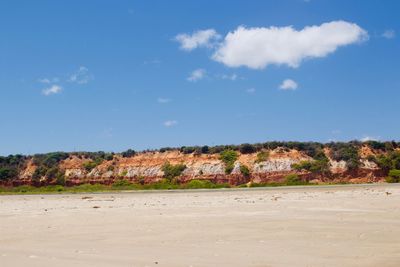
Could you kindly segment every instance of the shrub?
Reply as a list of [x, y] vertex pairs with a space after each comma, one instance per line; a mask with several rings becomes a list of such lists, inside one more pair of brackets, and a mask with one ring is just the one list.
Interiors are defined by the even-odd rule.
[[239, 149], [240, 153], [245, 154], [250, 154], [256, 152], [256, 150], [255, 146], [247, 143], [245, 144], [243, 144], [239, 146]]
[[53, 153], [41, 154], [37, 154], [33, 156], [33, 163], [38, 166], [43, 166], [47, 168], [51, 168], [55, 166], [60, 162], [63, 160], [67, 159], [69, 156], [69, 154], [64, 152], [51, 152]]
[[215, 188], [215, 183], [214, 185], [211, 181], [205, 180], [191, 180], [186, 184], [182, 186], [182, 188], [187, 189], [192, 189], [209, 188]]
[[258, 153], [257, 156], [256, 160], [254, 161], [257, 163], [263, 162], [268, 160], [269, 156], [269, 152], [267, 151], [262, 151]]
[[310, 161], [300, 161], [299, 163], [295, 163], [291, 165], [292, 168], [298, 171], [307, 170], [305, 171], [310, 171], [312, 166], [312, 162]]
[[115, 166], [114, 165], [110, 165], [107, 167], [107, 171], [114, 171], [115, 170]]
[[207, 146], [202, 146], [201, 149], [201, 153], [206, 154], [210, 153], [209, 152], [209, 147]]
[[229, 149], [227, 150], [225, 150], [220, 153], [220, 160], [222, 160], [225, 164], [225, 172], [226, 174], [230, 174], [233, 170], [234, 166], [234, 162], [237, 160], [238, 156], [237, 152]]
[[385, 148], [385, 143], [373, 140], [368, 140], [370, 141], [366, 141], [363, 143], [367, 145], [371, 148], [377, 150], [384, 150]]
[[240, 167], [240, 171], [243, 176], [248, 178], [249, 176], [250, 178], [250, 171], [248, 167], [244, 165], [241, 164]]
[[168, 147], [162, 147], [164, 148], [160, 148], [159, 151], [159, 152], [163, 153], [169, 151], [174, 150], [174, 148]]
[[394, 169], [400, 169], [400, 152], [398, 151], [393, 151], [395, 152], [391, 152], [386, 155], [381, 155], [376, 158], [376, 162], [379, 167], [387, 173], [391, 170]]
[[355, 141], [347, 143], [331, 143], [328, 145], [331, 149], [331, 156], [334, 160], [338, 161], [342, 160], [346, 162], [348, 168], [351, 169], [355, 169], [359, 167], [360, 163], [360, 158], [358, 152], [358, 145], [360, 144]]
[[400, 181], [400, 170], [396, 169], [392, 169], [394, 170], [390, 170], [387, 178], [386, 179], [387, 182], [392, 183], [399, 183]]
[[57, 167], [52, 167], [46, 171], [45, 175], [47, 179], [56, 180], [56, 183], [59, 185], [65, 185], [65, 179], [64, 172]]
[[185, 169], [186, 169], [186, 165], [182, 164], [173, 165], [168, 162], [162, 166], [162, 170], [164, 173], [164, 178], [166, 178], [169, 182], [173, 180], [176, 177], [180, 176]]
[[311, 161], [301, 161], [298, 163], [292, 164], [292, 168], [298, 171], [308, 171], [314, 173], [323, 173], [325, 174], [330, 172], [329, 165], [329, 160], [326, 158], [323, 159]]
[[87, 161], [89, 162], [84, 162], [82, 166], [83, 166], [84, 169], [88, 172], [89, 172], [96, 167], [102, 163], [99, 161]]
[[188, 147], [184, 146], [180, 148], [180, 152], [181, 152], [185, 154], [189, 154], [193, 153], [199, 149], [198, 147]]
[[106, 155], [104, 159], [107, 161], [109, 161], [113, 160], [114, 156], [114, 154], [113, 153], [110, 153], [106, 154]]
[[286, 185], [300, 185], [307, 184], [307, 182], [303, 182], [300, 177], [296, 174], [290, 174], [286, 176], [285, 177], [285, 181]]
[[138, 189], [138, 185], [136, 185], [126, 180], [122, 179], [116, 181], [112, 184], [112, 188], [119, 189], [127, 189], [125, 190], [132, 189]]
[[145, 183], [145, 177], [141, 175], [137, 177], [137, 182], [142, 185], [146, 184]]
[[156, 183], [149, 184], [143, 185], [143, 189], [155, 189], [159, 190], [160, 189], [166, 189], [168, 190], [173, 189], [177, 189], [179, 188], [178, 185], [174, 184], [170, 184], [172, 183], [167, 179], [164, 179]]
[[124, 158], [136, 156], [134, 155], [136, 154], [135, 150], [129, 149], [121, 153], [121, 156]]
[[84, 169], [88, 172], [92, 171], [95, 168], [101, 164], [104, 160], [103, 158], [99, 157], [91, 161], [84, 162], [82, 166], [83, 166]]
[[18, 173], [16, 169], [9, 168], [7, 167], [2, 167], [4, 168], [0, 168], [0, 180], [8, 180], [14, 178], [18, 175]]
[[127, 170], [123, 170], [119, 175], [120, 177], [124, 177], [127, 176], [128, 172]]
[[46, 167], [42, 166], [37, 166], [35, 170], [32, 175], [32, 180], [35, 181], [39, 181], [39, 179], [40, 179], [46, 175], [48, 169]]
[[62, 186], [64, 186], [66, 184], [66, 180], [64, 174], [58, 174], [56, 177], [56, 184]]

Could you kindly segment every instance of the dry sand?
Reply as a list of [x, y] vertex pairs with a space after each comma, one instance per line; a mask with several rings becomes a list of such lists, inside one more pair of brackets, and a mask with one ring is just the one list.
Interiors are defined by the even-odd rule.
[[336, 266], [400, 266], [400, 187], [396, 185], [373, 185], [351, 186], [283, 188], [247, 190], [232, 190], [123, 193], [60, 195], [0, 196], [0, 267], [14, 266], [169, 266], [173, 267], [206, 266]]

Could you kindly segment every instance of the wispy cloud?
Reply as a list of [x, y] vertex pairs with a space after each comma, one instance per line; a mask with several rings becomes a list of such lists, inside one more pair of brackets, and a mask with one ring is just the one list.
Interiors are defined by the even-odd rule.
[[174, 120], [168, 120], [166, 121], [162, 124], [166, 127], [170, 127], [174, 126], [178, 124], [178, 121]]
[[171, 102], [171, 99], [167, 98], [161, 98], [161, 97], [157, 99], [157, 102], [163, 104]]
[[228, 75], [226, 74], [222, 74], [224, 75], [220, 75], [221, 79], [225, 80], [229, 80], [234, 81], [238, 79], [238, 75], [236, 74], [232, 74]]
[[80, 66], [78, 70], [70, 76], [68, 81], [73, 83], [82, 84], [86, 84], [90, 81], [94, 79], [93, 75], [89, 72], [88, 68], [84, 67], [85, 66]]
[[191, 82], [195, 82], [204, 78], [206, 73], [207, 72], [203, 69], [197, 69], [193, 71], [192, 71], [187, 79], [187, 80]]
[[214, 46], [215, 45], [215, 41], [221, 38], [221, 36], [213, 29], [205, 29], [207, 30], [202, 30], [196, 31], [191, 34], [185, 34], [187, 33], [179, 34], [173, 39], [180, 43], [180, 48], [183, 50], [190, 51], [199, 47], [207, 47], [209, 48]]
[[59, 78], [55, 77], [53, 78], [44, 78], [38, 79], [39, 84], [40, 83], [47, 84], [55, 83], [59, 82]]
[[391, 39], [395, 38], [396, 33], [395, 32], [395, 31], [391, 29], [387, 29], [389, 30], [385, 30], [382, 34], [382, 38], [383, 37], [387, 39]]
[[287, 79], [283, 81], [279, 87], [279, 89], [284, 90], [296, 90], [298, 88], [298, 84], [293, 80], [291, 79]]
[[246, 92], [250, 94], [252, 94], [256, 92], [256, 89], [254, 88], [250, 88], [246, 89]]
[[60, 93], [62, 91], [62, 87], [58, 85], [53, 85], [49, 87], [42, 90], [43, 95], [50, 96], [48, 95], [56, 94]]

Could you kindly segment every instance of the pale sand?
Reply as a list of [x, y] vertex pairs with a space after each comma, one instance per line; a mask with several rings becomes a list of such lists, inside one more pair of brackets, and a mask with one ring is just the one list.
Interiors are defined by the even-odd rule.
[[128, 193], [122, 193], [62, 195], [0, 196], [0, 266], [97, 266], [169, 266], [173, 267], [188, 266], [330, 266], [340, 267], [347, 266], [400, 266], [400, 187], [396, 185], [369, 185], [360, 186], [311, 187], [246, 190], [234, 190]]

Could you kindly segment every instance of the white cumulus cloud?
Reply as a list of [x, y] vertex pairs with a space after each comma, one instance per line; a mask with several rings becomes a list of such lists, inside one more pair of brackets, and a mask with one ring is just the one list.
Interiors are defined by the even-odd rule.
[[385, 30], [382, 35], [382, 37], [386, 38], [387, 39], [393, 39], [395, 36], [395, 31], [391, 29], [387, 30]]
[[374, 137], [366, 135], [359, 140], [363, 142], [372, 141], [379, 141], [379, 138]]
[[285, 79], [281, 84], [279, 87], [281, 90], [296, 90], [298, 87], [298, 85], [294, 80], [290, 79]]
[[166, 127], [171, 127], [176, 125], [179, 123], [175, 120], [168, 120], [166, 121], [162, 124]]
[[87, 68], [83, 66], [80, 66], [78, 70], [70, 76], [68, 81], [71, 82], [79, 84], [86, 84], [91, 80], [93, 80], [93, 76], [92, 76]]
[[191, 82], [195, 82], [204, 78], [206, 73], [207, 72], [203, 69], [197, 69], [193, 71], [192, 71], [187, 79], [187, 80]]
[[368, 39], [368, 33], [356, 24], [343, 21], [333, 21], [319, 25], [308, 26], [300, 30], [295, 30], [292, 26], [282, 27], [260, 27], [248, 28], [241, 26], [232, 32], [228, 33], [223, 41], [212, 56], [213, 60], [224, 64], [229, 67], [237, 67], [244, 66], [254, 69], [262, 69], [269, 65], [287, 65], [294, 68], [299, 66], [304, 59], [324, 57], [333, 52], [339, 47], [363, 41]]
[[215, 41], [221, 38], [221, 36], [213, 29], [208, 29], [204, 30], [200, 30], [192, 33], [193, 34], [188, 34], [184, 33], [182, 34], [178, 34], [174, 39], [180, 43], [180, 48], [183, 50], [190, 51], [199, 47], [212, 47], [215, 45]]
[[62, 87], [58, 85], [53, 85], [49, 87], [42, 90], [42, 93], [47, 96], [50, 95], [60, 93], [62, 91]]

